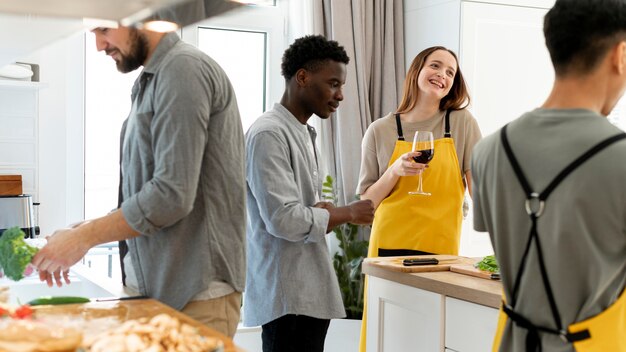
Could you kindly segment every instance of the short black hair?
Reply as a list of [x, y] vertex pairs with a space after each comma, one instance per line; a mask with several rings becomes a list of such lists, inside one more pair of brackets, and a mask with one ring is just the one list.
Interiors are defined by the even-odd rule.
[[281, 72], [287, 81], [292, 78], [298, 70], [303, 68], [307, 70], [314, 71], [318, 68], [320, 64], [327, 60], [331, 60], [347, 64], [350, 60], [344, 48], [335, 41], [326, 39], [323, 35], [308, 35], [295, 40], [284, 53], [282, 59]]
[[626, 39], [626, 0], [557, 0], [554, 6], [546, 15], [544, 19], [544, 34], [547, 47], [557, 76], [564, 76], [572, 73], [577, 74], [583, 74], [591, 72], [605, 56], [608, 50], [618, 42]]

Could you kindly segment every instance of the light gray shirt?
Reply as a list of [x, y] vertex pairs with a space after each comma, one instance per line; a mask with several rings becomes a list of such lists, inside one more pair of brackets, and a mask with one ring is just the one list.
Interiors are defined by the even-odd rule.
[[[557, 186], [546, 201], [544, 213], [538, 218], [538, 232], [548, 276], [564, 326], [586, 319], [599, 313], [612, 304], [623, 290], [626, 279], [626, 142], [622, 140], [606, 148], [581, 165]], [[472, 159], [474, 226], [476, 230], [489, 232], [502, 273], [504, 289], [509, 301], [532, 223], [525, 210], [525, 195], [504, 152], [498, 131], [477, 144]], [[602, 140], [621, 132], [604, 117], [587, 110], [559, 110], [537, 109], [510, 123], [507, 133], [512, 149], [533, 190], [539, 193], [571, 162]], [[537, 325], [556, 328], [539, 271], [537, 250], [534, 243], [530, 250], [515, 309]], [[526, 333], [522, 328], [512, 328], [510, 323], [503, 336], [500, 351], [523, 352]], [[543, 351], [574, 352], [571, 344], [565, 344], [556, 336], [542, 334]]]
[[244, 295], [244, 325], [249, 326], [262, 325], [288, 314], [300, 314], [322, 319], [340, 318], [346, 316], [335, 272], [332, 265], [325, 237], [330, 212], [313, 206], [321, 194], [322, 177], [319, 173], [316, 158], [317, 153], [311, 153], [309, 143], [316, 138], [315, 130], [310, 126], [306, 129], [283, 105], [275, 104], [273, 109], [262, 115], [251, 127], [246, 135], [246, 169], [248, 217], [247, 228], [247, 277]]
[[245, 279], [245, 190], [243, 135], [241, 122], [233, 89], [223, 70], [211, 59], [195, 47], [185, 43], [173, 32], [163, 37], [143, 71], [134, 84], [132, 94], [133, 107], [127, 123], [122, 153], [122, 185], [123, 201], [121, 208], [126, 220], [141, 236], [128, 240], [129, 250], [140, 293], [157, 299], [177, 309], [183, 308], [192, 297], [207, 289], [212, 281], [223, 281], [238, 291], [243, 291]]

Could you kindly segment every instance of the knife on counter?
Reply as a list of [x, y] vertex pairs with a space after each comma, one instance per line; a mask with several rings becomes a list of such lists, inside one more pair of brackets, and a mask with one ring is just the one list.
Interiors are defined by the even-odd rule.
[[125, 297], [118, 297], [100, 298], [92, 299], [92, 302], [99, 302], [118, 301], [129, 300], [146, 299], [150, 297], [144, 296], [127, 296]]

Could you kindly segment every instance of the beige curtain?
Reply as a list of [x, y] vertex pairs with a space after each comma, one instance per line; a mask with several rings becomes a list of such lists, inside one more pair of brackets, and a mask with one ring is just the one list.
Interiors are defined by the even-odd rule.
[[318, 146], [324, 159], [327, 172], [335, 178], [339, 191], [339, 204], [347, 204], [354, 200], [359, 173], [361, 154], [361, 140], [368, 126], [375, 120], [396, 109], [398, 104], [405, 72], [402, 0], [297, 0], [300, 4], [291, 8], [293, 18], [303, 18], [302, 22], [291, 24], [291, 40], [303, 34], [321, 34], [340, 43], [346, 50], [351, 60], [348, 66], [347, 82], [344, 88], [344, 100], [335, 116], [328, 120], [311, 119], [319, 133]]

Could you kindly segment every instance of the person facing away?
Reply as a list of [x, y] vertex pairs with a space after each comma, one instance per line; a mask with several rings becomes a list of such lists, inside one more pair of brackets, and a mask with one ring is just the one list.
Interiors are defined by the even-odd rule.
[[[415, 57], [405, 79], [403, 96], [397, 111], [375, 121], [368, 127], [362, 142], [362, 157], [358, 189], [361, 199], [371, 199], [377, 208], [370, 238], [368, 257], [431, 254], [458, 254], [465, 185], [471, 193], [470, 158], [474, 144], [482, 137], [477, 122], [466, 107], [470, 99], [456, 56], [452, 51], [439, 45], [424, 50]], [[434, 156], [428, 165], [415, 162], [413, 158], [419, 156], [419, 152], [413, 151], [412, 141], [416, 131], [431, 131], [434, 138]], [[423, 170], [423, 187], [432, 195], [408, 195], [418, 187], [418, 174]], [[366, 314], [365, 310], [361, 333], [361, 351], [365, 351]]]
[[125, 283], [130, 292], [156, 298], [232, 338], [238, 323], [241, 295], [245, 282], [245, 190], [243, 133], [234, 91], [227, 76], [217, 63], [193, 46], [183, 42], [175, 33], [164, 34], [126, 27], [114, 29], [98, 28], [94, 30], [97, 48], [113, 58], [119, 71], [125, 73], [144, 66], [132, 89], [132, 108], [122, 132], [121, 171], [121, 186], [123, 201], [120, 208], [105, 216], [85, 222], [74, 228], [56, 231], [34, 259], [42, 280], [62, 285], [62, 273], [67, 284], [67, 269], [81, 259], [91, 247], [112, 241], [127, 240], [128, 252], [124, 258], [126, 279]]
[[489, 232], [502, 275], [504, 299], [493, 351], [626, 352], [626, 299], [623, 293], [626, 280], [626, 164], [622, 162], [626, 157], [625, 134], [606, 119], [626, 88], [626, 0], [558, 0], [544, 18], [545, 41], [555, 72], [555, 79], [551, 92], [542, 106], [524, 114], [477, 145], [472, 160], [472, 173], [474, 180], [474, 225], [476, 230]]
[[330, 203], [320, 201], [323, 175], [319, 172], [320, 155], [315, 145], [316, 131], [307, 122], [313, 114], [327, 120], [338, 108], [343, 99], [342, 88], [346, 79], [346, 69], [349, 59], [344, 49], [335, 41], [317, 35], [299, 38], [285, 51], [282, 60], [282, 72], [286, 85], [281, 101], [255, 121], [246, 134], [246, 170], [248, 215], [247, 228], [247, 280], [244, 295], [244, 326], [262, 326], [263, 352], [304, 351], [323, 351], [326, 333], [331, 319], [344, 317], [345, 313], [336, 275], [331, 262], [325, 236], [334, 227], [343, 223], [370, 224], [373, 217], [374, 208], [370, 200], [357, 201], [342, 207], [335, 207]]

